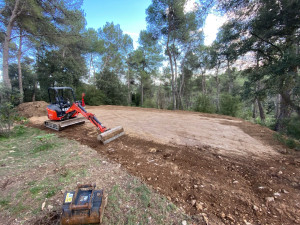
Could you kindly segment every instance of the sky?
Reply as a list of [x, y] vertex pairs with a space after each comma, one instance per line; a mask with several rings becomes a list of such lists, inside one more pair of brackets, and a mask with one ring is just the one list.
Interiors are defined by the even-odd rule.
[[[138, 45], [137, 43], [140, 31], [146, 29], [146, 10], [152, 1], [150, 0], [84, 0], [83, 7], [88, 28], [92, 27], [97, 30], [105, 25], [106, 22], [114, 22], [114, 24], [119, 24], [124, 33], [129, 34], [133, 40], [135, 49]], [[212, 14], [209, 14], [204, 27], [205, 39], [205, 44], [210, 45], [214, 40], [219, 27], [224, 23], [225, 19]], [[194, 0], [190, 0], [190, 6]]]
[[83, 7], [82, 7], [85, 13], [85, 17], [87, 22], [87, 27], [91, 27], [97, 30], [105, 25], [106, 22], [114, 22], [114, 24], [119, 24], [124, 33], [129, 34], [134, 41], [134, 45], [136, 48], [139, 35], [141, 30], [146, 29], [146, 15], [145, 11], [151, 3], [151, 0], [84, 0]]

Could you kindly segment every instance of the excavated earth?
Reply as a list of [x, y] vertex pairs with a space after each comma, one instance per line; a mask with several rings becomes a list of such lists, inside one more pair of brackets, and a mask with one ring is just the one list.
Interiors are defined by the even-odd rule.
[[[119, 163], [131, 174], [139, 177], [146, 183], [171, 200], [178, 206], [183, 208], [189, 215], [196, 215], [195, 224], [201, 223], [197, 219], [200, 215], [207, 224], [300, 224], [300, 154], [276, 142], [273, 136], [273, 131], [240, 119], [224, 116], [181, 111], [172, 111], [116, 106], [86, 106], [87, 111], [94, 113], [101, 122], [108, 127], [120, 125], [124, 127], [126, 135], [106, 145], [101, 144], [96, 140], [97, 133], [96, 128], [88, 121], [84, 124], [67, 128], [57, 134], [63, 137], [73, 139], [96, 150], [100, 154], [104, 155]], [[42, 122], [48, 118], [44, 116], [30, 117], [30, 125], [51, 132], [58, 133], [44, 127]], [[32, 110], [37, 110], [35, 105]]]

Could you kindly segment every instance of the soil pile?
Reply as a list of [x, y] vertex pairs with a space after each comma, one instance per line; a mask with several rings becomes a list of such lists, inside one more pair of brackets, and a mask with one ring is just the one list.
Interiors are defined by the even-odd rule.
[[47, 114], [47, 110], [46, 110], [48, 103], [44, 101], [36, 101], [34, 102], [28, 102], [20, 104], [17, 108], [17, 110], [19, 115], [22, 116], [29, 118], [35, 116], [46, 116]]

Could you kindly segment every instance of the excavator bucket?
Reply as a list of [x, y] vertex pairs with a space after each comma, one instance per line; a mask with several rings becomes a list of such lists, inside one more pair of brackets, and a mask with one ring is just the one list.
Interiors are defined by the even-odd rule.
[[124, 135], [124, 130], [122, 126], [118, 126], [118, 127], [113, 128], [106, 131], [98, 135], [97, 139], [103, 143], [104, 144], [106, 144], [116, 139], [117, 138], [122, 137], [120, 136]]

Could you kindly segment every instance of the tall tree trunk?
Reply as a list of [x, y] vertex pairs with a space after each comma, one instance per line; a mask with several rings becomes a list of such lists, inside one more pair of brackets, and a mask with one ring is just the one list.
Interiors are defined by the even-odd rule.
[[130, 83], [130, 72], [128, 67], [127, 74], [127, 82], [128, 96], [128, 104], [130, 107], [131, 103], [131, 98]]
[[261, 121], [264, 125], [265, 121], [265, 115], [263, 107], [261, 102], [258, 98], [257, 101], [260, 117]]
[[205, 95], [206, 95], [206, 80], [205, 71], [203, 71], [201, 72], [202, 82], [202, 94]]
[[93, 60], [93, 53], [91, 53], [90, 61], [89, 70], [89, 81], [91, 81], [93, 77], [92, 74], [92, 68], [93, 62], [92, 64]]
[[229, 94], [232, 94], [233, 86], [233, 78], [232, 73], [230, 69], [230, 64], [228, 59], [227, 61], [227, 71], [229, 79], [228, 90]]
[[144, 93], [143, 82], [141, 78], [141, 106], [145, 105], [143, 104], [144, 100]]
[[172, 100], [173, 110], [177, 109], [176, 108], [176, 100], [175, 85], [175, 79], [173, 67], [172, 55], [171, 55], [169, 47], [169, 38], [168, 36], [167, 47], [167, 53], [169, 57], [170, 66], [171, 70], [172, 80], [171, 79], [172, 95]]
[[[177, 109], [176, 108], [176, 99], [175, 82], [175, 77], [173, 67], [172, 57], [169, 46], [170, 38], [170, 33], [172, 29], [171, 26], [171, 18], [169, 13], [168, 16], [168, 34], [166, 46], [167, 54], [168, 55], [171, 69], [172, 81], [171, 79], [172, 95], [172, 100], [173, 110]], [[170, 10], [171, 10], [170, 6], [169, 9]]]
[[32, 98], [32, 102], [36, 101], [36, 90], [37, 86], [36, 88], [37, 84], [37, 82], [35, 79], [34, 83], [33, 92]]
[[178, 94], [177, 81], [177, 61], [175, 55], [176, 54], [173, 54], [174, 66], [174, 87], [175, 91], [176, 105], [176, 109], [179, 109], [179, 103], [180, 105], [179, 101], [180, 102]]
[[217, 112], [220, 112], [220, 80], [218, 76], [215, 77], [216, 83], [216, 87], [217, 91], [216, 96], [216, 100]]
[[217, 112], [220, 112], [220, 79], [218, 75], [220, 64], [220, 63], [217, 64], [216, 73], [215, 79], [216, 81], [216, 87], [217, 91], [216, 96], [216, 104]]
[[275, 131], [284, 132], [286, 130], [286, 126], [284, 122], [285, 119], [290, 117], [291, 111], [289, 105], [281, 95], [280, 109], [280, 113], [277, 119], [275, 126]]
[[280, 114], [280, 110], [281, 96], [279, 93], [276, 97], [275, 106], [275, 118], [278, 119]]
[[17, 56], [18, 60], [18, 77], [19, 85], [20, 99], [20, 103], [23, 103], [24, 96], [22, 76], [21, 60], [22, 54], [22, 40], [23, 34], [22, 29], [20, 29], [20, 33], [19, 44], [18, 52]]
[[[261, 102], [262, 100], [259, 95], [257, 98], [257, 103], [259, 111], [260, 118], [262, 123], [264, 124], [265, 122], [265, 115], [263, 107]], [[262, 85], [260, 79], [257, 83], [257, 89], [255, 90], [260, 91], [262, 90]]]
[[12, 10], [12, 15], [11, 15], [7, 25], [6, 30], [5, 37], [3, 45], [3, 79], [5, 86], [11, 90], [12, 88], [12, 87], [8, 72], [9, 66], [8, 62], [9, 58], [9, 44], [11, 39], [11, 35], [14, 23], [18, 14], [20, 0], [16, 0], [13, 11]]
[[253, 119], [256, 119], [257, 115], [256, 116], [257, 111], [256, 104], [257, 104], [256, 97], [253, 102], [252, 116]]

